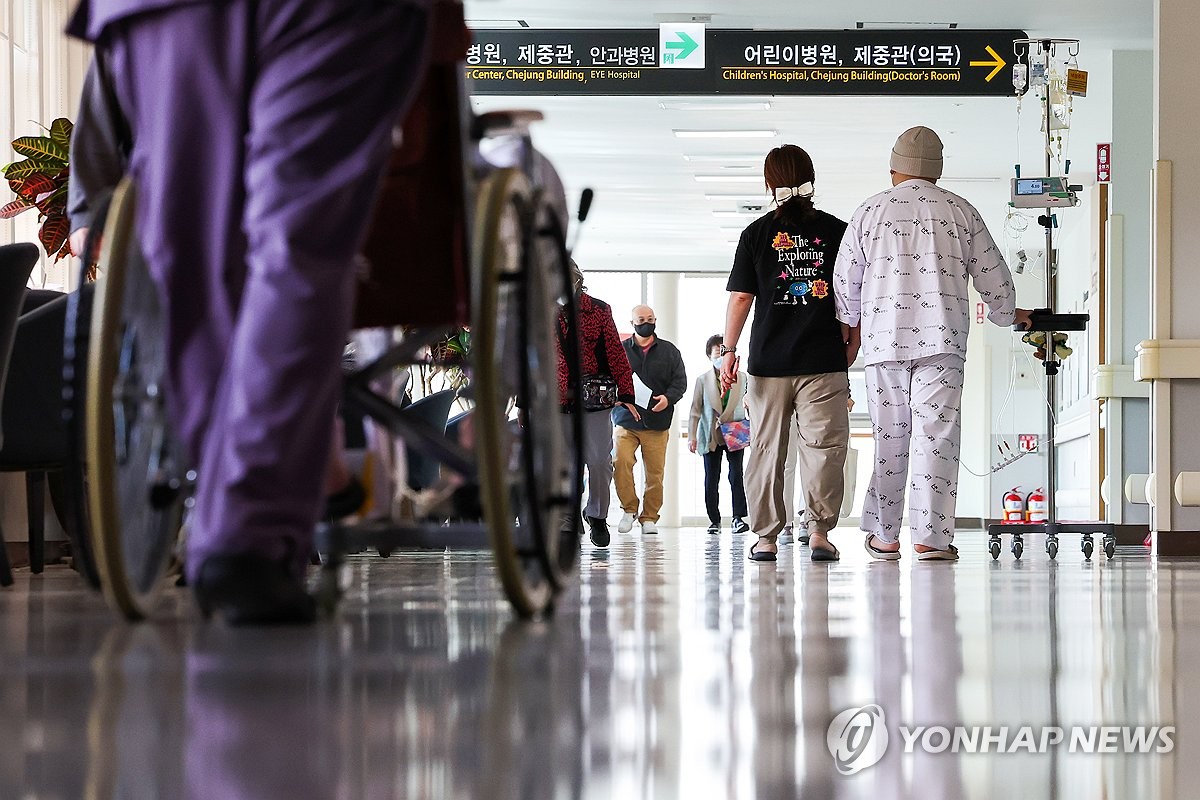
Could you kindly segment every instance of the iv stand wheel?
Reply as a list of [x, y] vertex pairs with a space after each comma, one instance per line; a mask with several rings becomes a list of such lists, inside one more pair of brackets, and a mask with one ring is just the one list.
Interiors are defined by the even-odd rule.
[[1103, 546], [1106, 558], [1111, 560], [1115, 554], [1116, 541], [1114, 536], [1104, 536]]
[[992, 559], [996, 561], [999, 557], [1001, 552], [1001, 541], [997, 538], [993, 538], [989, 540], [989, 551]]
[[1046, 552], [1051, 560], [1055, 559], [1059, 550], [1059, 543], [1056, 537], [1049, 537], [1046, 543]]
[[1011, 545], [1011, 551], [1015, 560], [1020, 560], [1023, 552], [1023, 543], [1019, 535], [1015, 535]]
[[1094, 542], [1092, 536], [1089, 534], [1085, 534], [1081, 543], [1081, 549], [1084, 555], [1085, 559], [1090, 561], [1094, 550]]

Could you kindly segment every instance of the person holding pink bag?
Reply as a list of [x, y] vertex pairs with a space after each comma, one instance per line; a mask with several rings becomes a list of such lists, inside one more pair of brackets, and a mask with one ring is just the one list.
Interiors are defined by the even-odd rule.
[[746, 376], [741, 374], [727, 390], [721, 387], [720, 376], [722, 335], [710, 336], [706, 344], [706, 352], [713, 366], [696, 379], [691, 408], [688, 433], [690, 451], [702, 455], [704, 467], [704, 491], [706, 511], [710, 522], [708, 533], [715, 534], [721, 531], [721, 516], [719, 508], [719, 490], [721, 463], [723, 458], [728, 462], [728, 478], [732, 495], [732, 532], [741, 534], [748, 530], [746, 497], [743, 482], [743, 466], [744, 446], [730, 446], [721, 429], [746, 420], [745, 402]]

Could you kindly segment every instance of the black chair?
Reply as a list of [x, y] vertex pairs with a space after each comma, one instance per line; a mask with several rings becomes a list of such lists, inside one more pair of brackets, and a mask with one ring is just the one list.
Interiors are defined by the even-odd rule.
[[[24, 300], [23, 312], [19, 318], [0, 413], [0, 428], [7, 433], [0, 445], [0, 472], [25, 472], [30, 569], [34, 574], [42, 572], [45, 560], [44, 501], [47, 483], [57, 516], [64, 529], [69, 528], [64, 506], [63, 470], [67, 465], [67, 436], [62, 412], [63, 378], [62, 356], [68, 294], [43, 290], [27, 290]], [[81, 290], [88, 296], [93, 288], [89, 283]]]
[[[30, 276], [39, 259], [39, 250], [34, 244], [19, 243], [0, 247], [0, 396], [4, 396], [4, 405], [8, 405], [5, 387], [20, 314]], [[12, 585], [13, 579], [5, 541], [0, 530], [0, 586]], [[61, 366], [59, 372], [59, 393], [49, 408], [57, 415], [61, 405]], [[6, 421], [0, 416], [0, 443], [6, 443], [5, 433], [16, 434], [8, 429]], [[61, 365], [61, 352], [62, 332], [60, 328], [58, 337], [59, 348], [55, 363]]]

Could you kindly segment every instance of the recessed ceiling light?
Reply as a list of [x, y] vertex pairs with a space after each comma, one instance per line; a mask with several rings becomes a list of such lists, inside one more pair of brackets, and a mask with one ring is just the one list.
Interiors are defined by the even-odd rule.
[[723, 163], [737, 161], [751, 161], [757, 163], [761, 161], [765, 158], [765, 154], [717, 154], [683, 154], [684, 160], [691, 162], [704, 162]]
[[775, 138], [778, 134], [777, 130], [684, 130], [676, 129], [672, 132], [678, 138]]
[[725, 175], [695, 175], [694, 177], [697, 182], [708, 183], [725, 182], [748, 183], [760, 183], [761, 177], [756, 174], [735, 175], [731, 174]]
[[736, 111], [769, 110], [772, 106], [771, 101], [659, 101], [660, 109], [669, 110], [692, 111]]

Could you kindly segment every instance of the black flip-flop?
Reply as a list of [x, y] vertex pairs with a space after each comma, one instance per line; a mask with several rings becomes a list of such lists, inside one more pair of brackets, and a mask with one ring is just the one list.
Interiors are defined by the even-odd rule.
[[758, 543], [757, 540], [749, 551], [747, 556], [749, 560], [760, 562], [773, 562], [777, 561], [777, 553], [769, 551], [755, 551]]
[[812, 547], [810, 544], [810, 560], [814, 562], [835, 562], [840, 560], [840, 552], [834, 548], [818, 547]]

